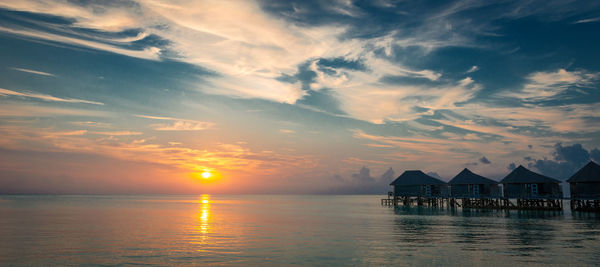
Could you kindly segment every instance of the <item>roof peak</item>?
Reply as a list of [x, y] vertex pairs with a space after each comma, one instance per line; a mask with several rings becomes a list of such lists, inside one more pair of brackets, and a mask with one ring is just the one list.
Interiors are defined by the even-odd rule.
[[532, 182], [543, 183], [560, 183], [560, 181], [556, 179], [534, 172], [526, 168], [520, 165], [513, 170], [499, 182], [501, 183], [528, 183]]
[[600, 165], [592, 161], [591, 161], [581, 168], [566, 181], [568, 182], [600, 182]]
[[406, 170], [389, 185], [412, 185], [435, 184], [445, 184], [445, 182], [439, 179], [433, 177], [427, 174], [420, 170]]
[[474, 173], [467, 168], [464, 168], [463, 170], [452, 179], [449, 182], [449, 184], [496, 184], [497, 182], [493, 180], [475, 173]]
[[595, 162], [592, 160], [591, 160], [584, 166], [593, 165], [600, 166], [600, 165]]

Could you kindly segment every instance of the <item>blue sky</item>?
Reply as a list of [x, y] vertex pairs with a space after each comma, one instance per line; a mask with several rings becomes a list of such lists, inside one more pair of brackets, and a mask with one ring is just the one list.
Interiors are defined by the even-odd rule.
[[[389, 179], [409, 168], [434, 172], [447, 180], [466, 167], [497, 180], [505, 175], [513, 165], [522, 165], [563, 180], [591, 159], [600, 160], [600, 90], [600, 54], [597, 50], [600, 28], [600, 3], [593, 1], [163, 1], [24, 1], [0, 1], [0, 150], [0, 184], [5, 192], [145, 193], [150, 192], [183, 193], [212, 192], [238, 193], [257, 192], [308, 193], [386, 191]], [[210, 182], [199, 179], [197, 174], [207, 171], [214, 174]]]

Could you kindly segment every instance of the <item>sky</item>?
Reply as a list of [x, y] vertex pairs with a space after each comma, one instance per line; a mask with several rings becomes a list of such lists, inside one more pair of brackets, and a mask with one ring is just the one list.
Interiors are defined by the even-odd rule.
[[[519, 164], [556, 179], [566, 179], [590, 160], [600, 161], [600, 1], [274, 1], [106, 0], [0, 1], [0, 193], [70, 193], [93, 194], [162, 193], [386, 193], [389, 182], [406, 170], [418, 169], [447, 181], [465, 168], [498, 181]], [[207, 180], [201, 176], [204, 172], [212, 174]]]

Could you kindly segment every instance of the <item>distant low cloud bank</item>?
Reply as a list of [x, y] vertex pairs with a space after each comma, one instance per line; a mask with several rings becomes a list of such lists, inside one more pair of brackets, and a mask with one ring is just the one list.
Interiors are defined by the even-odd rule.
[[[591, 160], [598, 162], [600, 161], [600, 151], [597, 147], [590, 150], [585, 149], [581, 144], [574, 144], [570, 146], [565, 146], [561, 143], [554, 144], [553, 159], [549, 159], [545, 157], [542, 159], [537, 159], [530, 157], [524, 157], [525, 162], [526, 161], [529, 168], [535, 168], [541, 173], [547, 176], [564, 180], [567, 179], [583, 166]], [[510, 163], [508, 167], [509, 171], [516, 167], [516, 163]]]
[[352, 174], [350, 178], [345, 178], [340, 175], [335, 175], [332, 179], [336, 182], [340, 183], [341, 185], [337, 187], [329, 189], [326, 193], [341, 194], [385, 194], [390, 189], [389, 184], [396, 178], [394, 170], [391, 167], [378, 177], [372, 177], [370, 169], [363, 166], [358, 173]]

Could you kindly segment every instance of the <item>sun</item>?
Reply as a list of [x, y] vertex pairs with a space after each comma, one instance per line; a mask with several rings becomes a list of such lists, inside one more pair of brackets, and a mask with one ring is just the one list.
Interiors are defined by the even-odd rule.
[[199, 182], [204, 183], [211, 183], [216, 181], [222, 178], [222, 176], [218, 171], [214, 169], [204, 168], [197, 168], [196, 170], [189, 173], [189, 177]]

